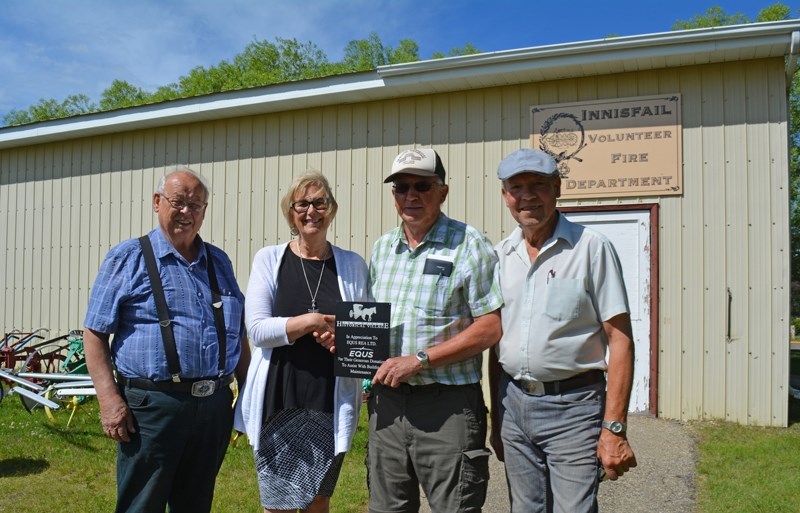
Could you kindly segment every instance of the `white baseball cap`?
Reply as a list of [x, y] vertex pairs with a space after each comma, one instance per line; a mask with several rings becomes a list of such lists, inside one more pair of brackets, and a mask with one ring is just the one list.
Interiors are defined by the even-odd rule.
[[400, 174], [408, 174], [426, 177], [438, 177], [444, 184], [446, 173], [440, 157], [432, 148], [420, 148], [406, 150], [400, 153], [394, 160], [392, 166], [391, 173], [384, 181], [384, 183], [392, 182]]

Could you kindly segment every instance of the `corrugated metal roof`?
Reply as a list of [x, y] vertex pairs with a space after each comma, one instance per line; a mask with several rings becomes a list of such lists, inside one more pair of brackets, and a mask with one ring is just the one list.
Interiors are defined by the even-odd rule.
[[[385, 66], [372, 71], [252, 88], [13, 127], [0, 128], [0, 148], [6, 148], [160, 126], [323, 106], [526, 83], [709, 63], [787, 56], [796, 49], [800, 20], [784, 21], [620, 37], [519, 49]], [[786, 69], [795, 69], [795, 54]]]

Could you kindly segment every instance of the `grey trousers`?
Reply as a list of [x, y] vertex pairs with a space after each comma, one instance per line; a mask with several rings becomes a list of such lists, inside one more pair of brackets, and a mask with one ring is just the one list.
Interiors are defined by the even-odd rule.
[[604, 408], [605, 381], [561, 394], [533, 396], [525, 393], [504, 374], [500, 381], [499, 394], [501, 433], [505, 456], [505, 466], [512, 513], [589, 513], [597, 511], [598, 472], [597, 448]]

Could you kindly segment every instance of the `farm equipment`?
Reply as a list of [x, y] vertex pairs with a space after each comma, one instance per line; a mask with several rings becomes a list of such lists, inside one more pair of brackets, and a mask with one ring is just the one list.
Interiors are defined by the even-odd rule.
[[[29, 343], [36, 338], [43, 339], [42, 333], [50, 330], [39, 329], [35, 332], [23, 333], [15, 330], [6, 334], [0, 346], [0, 402], [5, 396], [14, 394], [18, 395], [27, 411], [32, 412], [38, 408], [43, 408], [49, 420], [55, 424], [56, 420], [54, 413], [60, 410], [71, 411], [67, 424], [68, 427], [75, 413], [83, 403], [96, 394], [92, 381], [87, 372], [83, 346], [82, 331], [74, 330], [65, 335], [34, 344]], [[11, 388], [5, 391], [4, 383]]]

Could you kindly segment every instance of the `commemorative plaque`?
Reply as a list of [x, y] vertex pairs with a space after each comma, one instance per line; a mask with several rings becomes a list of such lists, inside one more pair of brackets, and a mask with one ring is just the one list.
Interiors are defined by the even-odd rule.
[[338, 302], [336, 310], [335, 341], [336, 351], [334, 371], [335, 375], [345, 377], [363, 378], [367, 379], [372, 377], [380, 366], [389, 356], [389, 331], [391, 308], [391, 303], [367, 302]]

